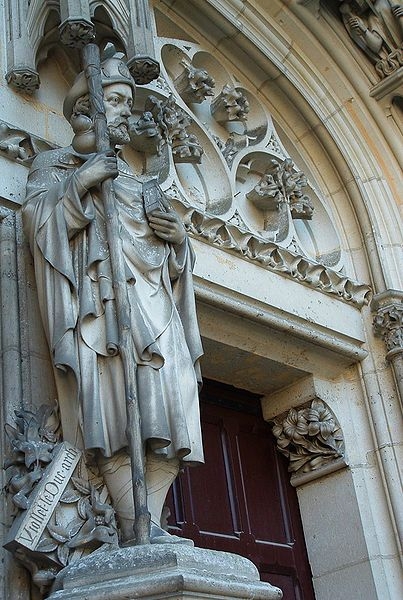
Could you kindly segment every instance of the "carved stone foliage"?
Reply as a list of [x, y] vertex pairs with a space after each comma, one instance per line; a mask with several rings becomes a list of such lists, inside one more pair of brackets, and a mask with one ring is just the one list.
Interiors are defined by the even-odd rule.
[[[292, 160], [288, 158], [280, 162], [274, 159], [269, 160], [267, 167], [261, 178], [251, 191], [246, 194], [246, 197], [264, 214], [278, 209], [280, 202], [287, 202], [290, 208], [292, 218], [297, 219], [311, 219], [313, 214], [314, 208], [313, 204], [308, 195], [304, 194], [302, 190], [308, 185], [306, 176], [303, 172], [296, 169]], [[265, 218], [264, 229], [269, 231], [269, 219]]]
[[371, 296], [371, 288], [367, 285], [356, 282], [347, 277], [306, 258], [302, 255], [281, 247], [249, 232], [241, 216], [236, 212], [227, 222], [214, 216], [204, 214], [191, 208], [187, 208], [178, 202], [179, 194], [175, 185], [165, 192], [174, 202], [176, 210], [181, 214], [186, 228], [192, 236], [203, 240], [241, 255], [245, 259], [253, 261], [265, 268], [276, 272], [280, 272], [319, 290], [355, 304], [359, 307], [369, 303]]
[[27, 67], [21, 67], [19, 68], [14, 68], [7, 72], [6, 76], [6, 80], [8, 84], [16, 91], [31, 94], [40, 87], [40, 80], [39, 75], [34, 69]]
[[403, 66], [403, 4], [399, 2], [390, 2], [386, 0], [375, 0], [371, 2], [363, 2], [359, 0], [346, 0], [340, 4], [339, 8], [344, 25], [350, 36], [357, 45], [371, 60], [374, 64], [377, 72], [381, 78], [387, 77]]
[[331, 463], [344, 457], [344, 443], [342, 431], [336, 418], [327, 405], [321, 399], [314, 399], [308, 404], [298, 409], [291, 408], [287, 413], [275, 419], [273, 426], [273, 433], [276, 437], [278, 450], [289, 459], [289, 471], [295, 476], [322, 469]]
[[69, 47], [76, 48], [81, 48], [85, 45], [93, 40], [95, 36], [95, 30], [93, 24], [83, 19], [79, 20], [67, 20], [62, 23], [59, 29], [60, 31], [60, 38], [63, 44]]
[[246, 121], [249, 110], [249, 103], [243, 92], [230, 84], [226, 84], [219, 95], [215, 98], [211, 104], [211, 112], [213, 116], [218, 122], [235, 121]]
[[135, 81], [138, 85], [145, 85], [151, 82], [159, 77], [160, 72], [160, 68], [159, 64], [156, 60], [149, 56], [136, 56], [130, 60], [128, 64], [130, 72], [133, 77]]
[[388, 351], [388, 358], [398, 353], [403, 353], [403, 302], [395, 302], [379, 307], [373, 321], [375, 333], [383, 337]]
[[[182, 109], [177, 105], [174, 96], [171, 94], [167, 99], [161, 100], [154, 96], [149, 96], [145, 104], [146, 114], [149, 113], [159, 128], [162, 138], [171, 146], [173, 157], [175, 162], [189, 162], [200, 163], [203, 149], [195, 135], [188, 130], [189, 127], [192, 123], [192, 118]], [[143, 113], [142, 118], [144, 122], [145, 115]]]
[[4, 464], [7, 479], [6, 490], [14, 507], [13, 520], [5, 546], [30, 570], [34, 582], [43, 594], [47, 592], [58, 572], [67, 565], [90, 553], [104, 544], [117, 545], [117, 530], [113, 510], [107, 500], [107, 491], [101, 480], [87, 470], [81, 458], [81, 452], [69, 444], [58, 441], [57, 427], [52, 408], [43, 404], [36, 412], [27, 410], [15, 411], [15, 427], [7, 423], [5, 427], [11, 450]]
[[[334, 219], [320, 193], [285, 149], [261, 96], [245, 86], [212, 55], [199, 45], [172, 39], [159, 41], [161, 61], [161, 75], [155, 87], [161, 102], [172, 94], [177, 97], [179, 106], [192, 119], [191, 133], [196, 136], [204, 152], [194, 171], [177, 168], [173, 176], [181, 202], [203, 213], [205, 223], [219, 218], [228, 225], [239, 221], [258, 247], [263, 241], [275, 243], [280, 247], [317, 264], [317, 271], [323, 273], [323, 269], [333, 269], [339, 273], [345, 267], [344, 258]], [[195, 98], [190, 89], [190, 78], [202, 73], [203, 81], [211, 77], [216, 87], [209, 89], [214, 94]], [[153, 112], [154, 121], [159, 121]], [[206, 239], [211, 236], [205, 231]], [[344, 291], [340, 297], [346, 298]]]
[[175, 87], [180, 95], [186, 103], [202, 103], [209, 96], [213, 96], [214, 94], [215, 81], [209, 74], [207, 70], [194, 67], [191, 63], [184, 59], [180, 62], [184, 67], [184, 71], [175, 81]]

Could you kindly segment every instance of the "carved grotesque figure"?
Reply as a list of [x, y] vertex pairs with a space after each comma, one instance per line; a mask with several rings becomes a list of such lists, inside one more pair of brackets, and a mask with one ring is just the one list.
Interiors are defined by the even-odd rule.
[[93, 127], [89, 112], [87, 83], [83, 73], [78, 76], [64, 103], [64, 115], [72, 124], [75, 134], [71, 147], [40, 153], [32, 165], [27, 186], [27, 195], [23, 210], [24, 222], [34, 259], [41, 313], [54, 367], [64, 439], [85, 451], [88, 458], [96, 463], [107, 484], [118, 519], [123, 540], [131, 539], [133, 516], [132, 481], [126, 434], [125, 383], [119, 347], [115, 300], [100, 183], [110, 177], [114, 177], [114, 201], [120, 224], [121, 250], [124, 260], [131, 319], [131, 333], [137, 369], [136, 380], [141, 416], [142, 437], [146, 453], [146, 479], [149, 509], [152, 521], [151, 541], [176, 541], [160, 529], [161, 510], [168, 490], [177, 473], [181, 463], [196, 464], [203, 462], [198, 403], [198, 360], [202, 353], [196, 318], [192, 280], [193, 253], [179, 217], [167, 202], [147, 216], [143, 204], [141, 183], [122, 156], [121, 148], [129, 141], [128, 120], [133, 105], [134, 83], [121, 57], [115, 56], [102, 63], [102, 83], [109, 134], [113, 150], [102, 153], [95, 152]]

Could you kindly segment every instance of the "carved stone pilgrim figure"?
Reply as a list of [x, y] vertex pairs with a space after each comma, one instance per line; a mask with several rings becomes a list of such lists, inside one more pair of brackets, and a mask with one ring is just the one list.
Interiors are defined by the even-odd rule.
[[64, 114], [76, 132], [71, 146], [41, 153], [34, 161], [29, 175], [23, 217], [34, 260], [40, 308], [54, 368], [64, 439], [82, 449], [95, 460], [107, 484], [120, 525], [123, 541], [132, 538], [133, 506], [130, 460], [127, 449], [124, 373], [119, 353], [115, 303], [103, 208], [99, 184], [109, 177], [114, 176], [115, 208], [119, 216], [121, 241], [131, 313], [131, 332], [137, 369], [137, 384], [143, 440], [146, 450], [146, 480], [149, 510], [151, 514], [151, 541], [173, 541], [160, 527], [161, 510], [168, 490], [182, 463], [195, 464], [203, 462], [198, 400], [199, 360], [202, 350], [196, 317], [192, 277], [193, 253], [178, 214], [166, 203], [146, 217], [142, 196], [142, 185], [121, 155], [121, 146], [129, 142], [128, 125], [135, 90], [134, 81], [119, 54], [103, 62], [101, 70], [105, 109], [111, 143], [116, 149], [96, 154], [89, 105], [87, 84], [83, 72], [78, 76], [64, 102]]

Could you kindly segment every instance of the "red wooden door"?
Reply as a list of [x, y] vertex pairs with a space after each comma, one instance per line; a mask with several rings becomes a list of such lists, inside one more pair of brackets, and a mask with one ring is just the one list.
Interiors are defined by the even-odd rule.
[[283, 591], [285, 600], [313, 600], [314, 596], [295, 490], [290, 484], [286, 463], [276, 450], [275, 442], [268, 425], [261, 416], [259, 398], [249, 393], [211, 382], [205, 382], [201, 398], [201, 412], [206, 464], [201, 467], [185, 469], [175, 483], [168, 499], [171, 515], [169, 519], [169, 532], [195, 540], [195, 546], [237, 553], [251, 559], [259, 569], [262, 579], [280, 587]]

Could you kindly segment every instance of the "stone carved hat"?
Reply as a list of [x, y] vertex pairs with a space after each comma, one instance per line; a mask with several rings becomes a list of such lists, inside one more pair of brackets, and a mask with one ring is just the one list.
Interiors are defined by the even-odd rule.
[[[135, 83], [125, 62], [124, 62], [122, 53], [116, 53], [115, 55], [105, 60], [101, 63], [101, 76], [102, 88], [115, 83], [124, 83], [129, 85], [132, 89], [134, 96], [135, 90]], [[76, 78], [71, 89], [64, 100], [63, 109], [63, 113], [66, 119], [70, 121], [76, 101], [82, 96], [88, 94], [88, 90], [87, 81], [84, 72], [81, 72]]]

